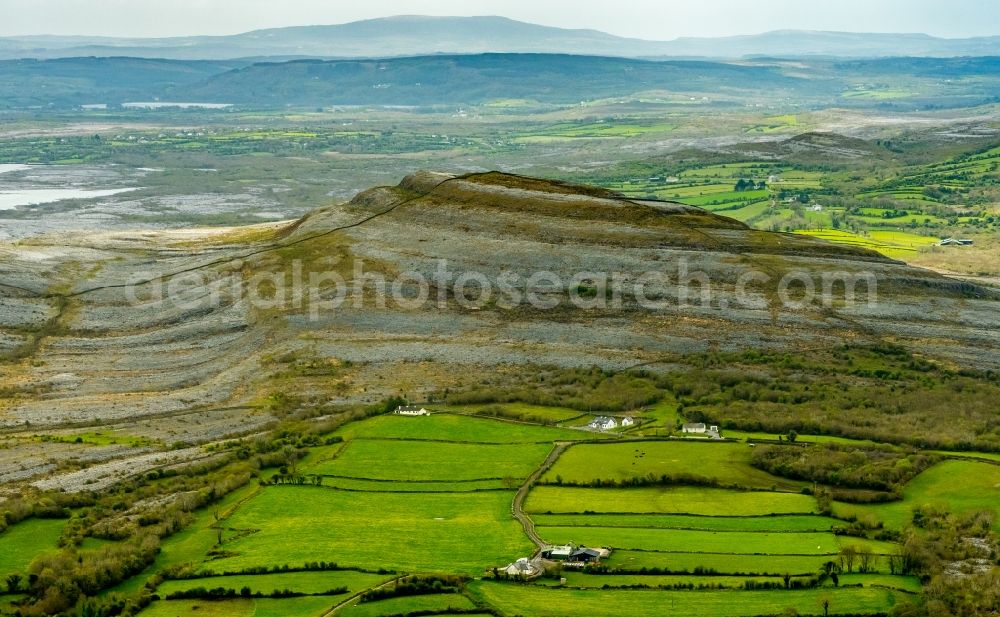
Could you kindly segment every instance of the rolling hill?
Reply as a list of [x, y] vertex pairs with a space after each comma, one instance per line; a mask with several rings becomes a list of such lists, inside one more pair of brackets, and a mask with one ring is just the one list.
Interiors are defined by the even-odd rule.
[[[461, 176], [419, 172], [398, 185], [367, 190], [346, 204], [317, 209], [299, 221], [257, 228], [191, 232], [112, 233], [35, 238], [29, 246], [0, 246], [4, 302], [0, 334], [7, 356], [24, 360], [11, 365], [2, 383], [9, 403], [0, 413], [0, 424], [7, 427], [118, 421], [242, 405], [266, 388], [270, 358], [303, 350], [356, 363], [362, 373], [344, 393], [345, 400], [374, 401], [415, 377], [410, 363], [420, 363], [417, 390], [447, 386], [451, 374], [490, 374], [502, 365], [542, 364], [623, 368], [709, 348], [794, 350], [891, 340], [948, 363], [998, 369], [996, 330], [985, 327], [995, 317], [998, 300], [990, 291], [890, 260], [865, 249], [832, 244], [804, 236], [752, 230], [732, 219], [675, 203], [631, 201], [607, 190], [496, 173]], [[863, 290], [856, 300], [796, 307], [779, 302], [778, 282], [789, 273], [820, 280], [825, 275], [873, 277], [877, 303]], [[523, 298], [471, 306], [457, 274], [474, 271], [497, 285], [509, 275], [528, 282], [540, 270], [562, 278], [563, 285], [532, 283], [526, 289], [558, 303], [546, 310]], [[332, 307], [330, 279], [320, 278], [300, 290], [310, 301], [255, 302], [249, 291], [257, 278], [291, 280], [296, 270], [304, 285], [311, 273], [342, 277], [362, 298]], [[619, 273], [625, 282], [621, 306], [579, 307], [569, 302], [573, 277], [580, 272]], [[712, 294], [709, 304], [678, 302], [680, 264], [709, 278]], [[381, 306], [356, 269], [397, 282], [401, 296]], [[200, 277], [180, 297], [156, 298], [180, 274]], [[428, 301], [412, 303], [416, 277], [435, 282]], [[632, 286], [644, 276], [652, 277], [642, 294], [664, 301], [646, 305]], [[447, 261], [448, 277], [437, 276], [440, 260]], [[744, 276], [755, 273], [749, 289]]]
[[736, 58], [755, 55], [868, 57], [909, 55], [938, 56], [992, 55], [1000, 52], [1000, 37], [945, 39], [922, 34], [858, 33], [785, 30], [754, 35], [711, 38], [681, 38], [669, 41], [652, 41], [620, 37], [594, 30], [564, 29], [527, 23], [496, 16], [464, 17], [437, 17], [406, 15], [331, 25], [318, 25], [268, 29], [227, 36], [199, 36], [149, 39], [72, 36], [29, 36], [0, 38], [0, 58], [50, 58], [80, 56], [128, 56], [177, 59], [225, 59], [286, 56], [297, 57], [380, 57], [422, 55], [441, 53], [456, 54], [495, 52], [512, 53], [560, 53], [635, 57], [680, 56], [715, 58]]
[[[562, 54], [491, 54], [441, 55], [373, 60], [298, 60], [278, 62], [162, 60], [122, 57], [0, 61], [0, 108], [69, 107], [95, 103], [118, 104], [131, 101], [180, 101], [236, 104], [251, 107], [350, 105], [461, 105], [516, 98], [567, 105], [602, 98], [624, 98], [647, 92], [696, 98], [711, 103], [775, 102], [823, 106], [877, 106], [889, 103], [913, 110], [928, 106], [970, 106], [997, 101], [1000, 90], [1000, 58], [891, 58], [845, 61], [841, 60], [724, 62], [681, 60], [658, 61]], [[892, 87], [905, 88], [905, 98], [886, 101], [878, 93]]]

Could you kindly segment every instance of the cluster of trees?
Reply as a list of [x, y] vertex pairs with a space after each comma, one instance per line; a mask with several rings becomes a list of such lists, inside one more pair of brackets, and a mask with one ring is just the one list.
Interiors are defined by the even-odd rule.
[[44, 494], [34, 499], [30, 499], [26, 497], [10, 497], [0, 502], [0, 534], [9, 527], [29, 518], [69, 518], [71, 514], [71, 508], [90, 505], [94, 504], [94, 498], [91, 494], [85, 493], [69, 494], [54, 492]]
[[657, 486], [672, 486], [677, 485], [735, 489], [746, 489], [738, 483], [727, 483], [716, 478], [687, 473], [657, 474], [651, 472], [647, 475], [618, 479], [614, 478], [606, 479], [596, 478], [590, 481], [582, 482], [568, 482], [558, 475], [551, 481], [539, 481], [538, 484], [547, 485], [582, 487], [595, 488], [633, 488]]
[[842, 547], [838, 556], [838, 564], [841, 572], [853, 573], [856, 567], [858, 573], [872, 573], [876, 571], [878, 560], [878, 555], [868, 549], [851, 545]]
[[886, 491], [898, 496], [905, 483], [936, 462], [937, 458], [923, 454], [902, 452], [895, 448], [873, 446], [863, 447], [834, 444], [817, 444], [806, 448], [796, 448], [762, 445], [754, 449], [751, 460], [753, 466], [778, 476], [835, 486]]
[[288, 564], [267, 566], [254, 566], [241, 569], [218, 572], [184, 565], [168, 569], [163, 572], [164, 580], [186, 580], [208, 577], [239, 576], [246, 575], [278, 574], [283, 573], [313, 571], [351, 571], [366, 572], [378, 574], [390, 574], [394, 572], [386, 569], [370, 570], [365, 570], [353, 567], [340, 566], [335, 562], [314, 561], [305, 563], [301, 566], [292, 566]]
[[[327, 435], [344, 423], [384, 412], [383, 403], [368, 408], [347, 410], [323, 421], [306, 421], [320, 411], [306, 410], [296, 412], [269, 433], [249, 439], [228, 441], [213, 448], [219, 455], [206, 462], [154, 471], [130, 481], [120, 483], [114, 490], [100, 494], [88, 492], [44, 495], [36, 500], [8, 499], [0, 504], [0, 530], [31, 516], [68, 516], [71, 508], [77, 510], [65, 527], [58, 552], [40, 555], [30, 565], [26, 573], [13, 575], [3, 582], [9, 591], [27, 594], [16, 610], [21, 617], [61, 614], [83, 617], [133, 616], [152, 600], [154, 588], [171, 573], [157, 573], [139, 596], [127, 597], [105, 591], [144, 570], [154, 561], [160, 549], [161, 540], [181, 530], [193, 520], [192, 511], [206, 508], [259, 475], [261, 469], [283, 466], [285, 475], [298, 476], [296, 465], [303, 448], [340, 440]], [[78, 549], [87, 536], [117, 541], [95, 550]], [[312, 562], [299, 569], [337, 569], [336, 563]], [[272, 571], [291, 571], [288, 566]]]
[[238, 591], [233, 588], [220, 587], [209, 589], [200, 586], [184, 590], [180, 590], [169, 594], [164, 598], [168, 600], [181, 599], [198, 599], [219, 600], [239, 598], [286, 598], [306, 596], [327, 596], [347, 594], [350, 590], [346, 587], [339, 587], [317, 593], [306, 593], [288, 589], [276, 590], [266, 594], [259, 591], [254, 592], [249, 586], [244, 586]]
[[30, 595], [31, 601], [20, 607], [19, 612], [24, 617], [30, 617], [60, 614], [73, 609], [80, 602], [140, 572], [152, 563], [160, 549], [160, 529], [148, 529], [127, 540], [92, 551], [81, 552], [65, 549], [56, 553], [42, 555], [32, 562], [24, 591]]
[[547, 416], [531, 414], [523, 414], [509, 411], [498, 405], [489, 405], [475, 412], [477, 415], [496, 418], [503, 418], [522, 421], [544, 425], [554, 425], [558, 423], [558, 420]]
[[393, 584], [375, 588], [367, 591], [360, 596], [360, 602], [370, 602], [398, 597], [433, 594], [458, 593], [465, 587], [466, 579], [460, 576], [438, 575], [419, 576], [406, 577], [396, 580]]
[[490, 381], [477, 383], [469, 387], [446, 391], [438, 397], [452, 405], [520, 402], [537, 405], [566, 407], [584, 412], [593, 411], [620, 411], [638, 408], [658, 402], [664, 393], [657, 377], [642, 371], [615, 372], [598, 368], [552, 368], [532, 367], [528, 370], [515, 374], [501, 375]]
[[[308, 485], [317, 486], [322, 486], [323, 476], [314, 474], [293, 474], [286, 471], [275, 474], [269, 479], [269, 483], [273, 485], [280, 484]], [[288, 469], [283, 467], [282, 469]]]
[[1000, 399], [1000, 382], [991, 371], [953, 370], [914, 357], [907, 351], [891, 346], [848, 346], [827, 351], [816, 350], [805, 356], [778, 352], [710, 353], [689, 360], [689, 369], [676, 371], [665, 379], [677, 399], [686, 418], [731, 429], [786, 434], [792, 429], [800, 433], [832, 435], [914, 446], [921, 449], [1000, 451], [1000, 426], [995, 421], [995, 401]]
[[754, 182], [752, 179], [747, 179], [741, 178], [734, 184], [734, 191], [739, 192], [754, 190], [762, 190], [767, 188], [767, 185], [765, 181]]
[[959, 517], [938, 508], [925, 506], [914, 512], [913, 525], [907, 530], [899, 552], [889, 564], [899, 572], [919, 575], [924, 582], [923, 601], [907, 600], [895, 606], [890, 614], [894, 617], [978, 617], [982, 615], [996, 615], [1000, 605], [1000, 568], [996, 559], [1000, 552], [1000, 539], [993, 530], [996, 513], [992, 511], [976, 511]]
[[[138, 479], [120, 485], [116, 491], [101, 495], [82, 493], [70, 498], [77, 502], [72, 505], [85, 508], [67, 523], [61, 540], [62, 550], [40, 555], [29, 565], [26, 578], [17, 581], [17, 588], [29, 596], [18, 607], [19, 614], [24, 617], [58, 614], [67, 614], [91, 617], [134, 614], [149, 602], [148, 593], [136, 598], [124, 598], [115, 594], [99, 595], [104, 591], [137, 574], [152, 564], [159, 552], [161, 540], [181, 530], [193, 520], [192, 511], [207, 506], [247, 483], [256, 472], [255, 463], [224, 456], [222, 464], [193, 466]], [[85, 536], [118, 540], [95, 550], [78, 550]]]

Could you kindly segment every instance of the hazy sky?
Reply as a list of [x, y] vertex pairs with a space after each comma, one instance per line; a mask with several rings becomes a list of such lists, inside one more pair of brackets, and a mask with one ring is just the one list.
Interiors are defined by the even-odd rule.
[[310, 24], [329, 24], [400, 14], [457, 15], [498, 15], [552, 26], [599, 29], [619, 35], [662, 40], [683, 36], [712, 36], [756, 33], [783, 28], [884, 32], [924, 32], [939, 36], [958, 37], [1000, 34], [1000, 3], [996, 0], [639, 0], [426, 0], [416, 1], [388, 0], [81, 0], [0, 0], [0, 36], [30, 34], [76, 34], [122, 36], [164, 36], [198, 34], [231, 34], [260, 28]]

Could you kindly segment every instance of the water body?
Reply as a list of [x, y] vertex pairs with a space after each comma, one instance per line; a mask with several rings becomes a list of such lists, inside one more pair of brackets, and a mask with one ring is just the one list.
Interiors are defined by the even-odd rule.
[[28, 165], [18, 164], [0, 164], [0, 174], [8, 173], [11, 172], [27, 170], [32, 167]]
[[122, 107], [126, 109], [150, 109], [173, 108], [179, 108], [186, 109], [190, 108], [211, 109], [223, 109], [232, 107], [232, 104], [222, 103], [201, 103], [179, 102], [131, 102], [127, 103], [123, 103]]
[[6, 191], [0, 190], [0, 210], [11, 210], [21, 206], [51, 203], [68, 199], [83, 199], [105, 197], [136, 190], [135, 188], [121, 188], [119, 189], [96, 190], [80, 189], [37, 189]]

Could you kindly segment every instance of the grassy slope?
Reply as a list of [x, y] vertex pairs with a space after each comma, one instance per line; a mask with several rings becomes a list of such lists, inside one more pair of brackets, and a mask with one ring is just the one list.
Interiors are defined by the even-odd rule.
[[50, 550], [56, 550], [58, 540], [66, 523], [66, 520], [42, 519], [28, 519], [17, 524], [0, 533], [0, 580], [12, 573], [25, 571], [27, 567], [37, 554]]
[[798, 490], [801, 484], [768, 474], [749, 466], [751, 451], [745, 444], [723, 443], [661, 442], [641, 442], [637, 443], [613, 443], [574, 446], [565, 452], [554, 467], [542, 477], [545, 482], [553, 482], [558, 475], [567, 483], [585, 483], [598, 479], [624, 480], [648, 475], [668, 475], [685, 474], [715, 479], [724, 484], [732, 484], [750, 488], [767, 488], [776, 487], [787, 490]]

